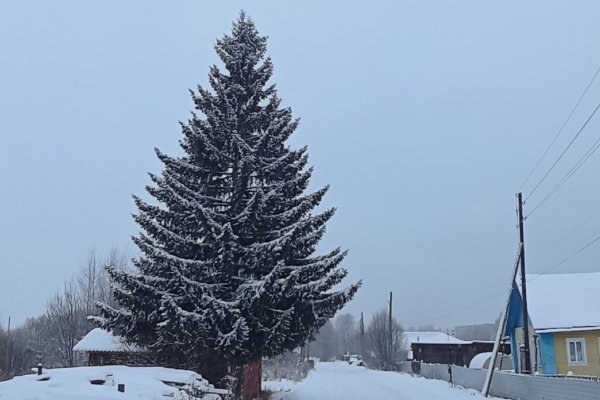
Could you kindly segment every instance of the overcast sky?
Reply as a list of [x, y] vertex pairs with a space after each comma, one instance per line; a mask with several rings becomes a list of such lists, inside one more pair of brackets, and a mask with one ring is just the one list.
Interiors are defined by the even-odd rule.
[[[396, 313], [405, 325], [434, 324], [443, 328], [460, 324], [492, 321], [497, 317], [517, 249], [515, 193], [569, 113], [600, 64], [600, 1], [371, 1], [58, 1], [1, 1], [0, 6], [0, 320], [5, 326], [9, 315], [17, 323], [44, 312], [47, 298], [82, 267], [90, 247], [104, 253], [114, 246], [136, 253], [129, 237], [139, 231], [130, 215], [135, 209], [130, 195], [144, 193], [148, 172], [161, 172], [152, 148], [157, 147], [170, 154], [180, 154], [178, 120], [187, 120], [192, 103], [187, 89], [206, 84], [209, 65], [218, 62], [213, 47], [216, 38], [227, 32], [242, 7], [254, 20], [260, 33], [270, 36], [268, 51], [274, 62], [279, 95], [302, 122], [290, 144], [309, 147], [310, 162], [315, 168], [312, 188], [332, 184], [325, 205], [338, 207], [321, 249], [341, 246], [351, 251], [344, 265], [350, 272], [347, 282], [364, 279], [364, 285], [346, 311], [369, 314], [385, 305], [389, 290], [394, 292]], [[540, 273], [552, 267], [600, 234], [600, 154], [594, 154], [568, 182], [526, 221], [527, 270]], [[600, 136], [600, 114], [589, 125], [525, 205], [529, 213]], [[523, 188], [526, 197], [600, 101], [599, 76], [537, 172]], [[555, 272], [600, 271], [598, 242], [556, 267]]]

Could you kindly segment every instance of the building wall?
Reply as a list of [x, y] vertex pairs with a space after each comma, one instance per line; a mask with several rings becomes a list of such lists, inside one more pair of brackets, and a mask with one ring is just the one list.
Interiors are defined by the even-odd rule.
[[[477, 354], [485, 352], [491, 352], [494, 346], [494, 342], [472, 342], [474, 343], [456, 344], [442, 344], [412, 343], [411, 348], [414, 360], [430, 363], [450, 364], [462, 366], [468, 366], [473, 357]], [[510, 346], [506, 344], [499, 350], [505, 354], [510, 354], [511, 350]]]
[[539, 335], [539, 350], [541, 361], [542, 373], [549, 375], [555, 375], [559, 372], [557, 372], [554, 342], [554, 333], [543, 333]]
[[142, 365], [152, 365], [150, 358], [144, 354], [138, 353], [112, 352], [101, 352], [93, 351], [88, 353], [88, 366], [120, 365], [137, 366]]
[[[570, 371], [575, 375], [585, 375], [600, 376], [600, 350], [599, 346], [600, 330], [593, 331], [565, 332], [554, 333], [554, 342], [556, 365], [558, 374], [566, 374]], [[587, 365], [568, 365], [567, 338], [581, 338], [585, 339]]]
[[[517, 373], [521, 373], [521, 369], [524, 368], [525, 362], [525, 354], [520, 350], [524, 342], [524, 329], [521, 327], [516, 327], [510, 334], [512, 352], [513, 364]], [[541, 367], [539, 346], [534, 339], [534, 328], [530, 323], [529, 328], [529, 337], [530, 359], [530, 364], [533, 372], [541, 372], [542, 367]]]

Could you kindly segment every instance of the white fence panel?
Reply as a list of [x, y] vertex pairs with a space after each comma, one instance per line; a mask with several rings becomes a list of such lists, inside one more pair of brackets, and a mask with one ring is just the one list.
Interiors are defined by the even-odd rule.
[[421, 363], [421, 376], [431, 379], [435, 379], [449, 381], [450, 378], [449, 367], [448, 365], [440, 364], [433, 364]]
[[578, 379], [520, 375], [505, 373], [495, 373], [493, 376], [490, 393], [495, 396], [521, 400], [600, 400], [600, 382], [589, 381]]
[[[581, 379], [523, 375], [500, 372], [495, 372], [492, 379], [490, 394], [497, 397], [516, 400], [600, 400], [600, 382]], [[451, 365], [451, 377], [447, 365], [443, 364], [430, 364], [420, 363], [420, 375], [427, 378], [448, 381], [460, 386], [481, 391], [485, 379], [486, 371], [481, 369], [473, 369]], [[402, 363], [400, 370], [406, 372], [410, 371], [414, 372], [419, 369], [409, 363]]]
[[483, 386], [486, 374], [486, 370], [477, 369], [473, 369], [452, 365], [452, 383], [466, 388], [470, 388], [475, 389], [481, 391]]

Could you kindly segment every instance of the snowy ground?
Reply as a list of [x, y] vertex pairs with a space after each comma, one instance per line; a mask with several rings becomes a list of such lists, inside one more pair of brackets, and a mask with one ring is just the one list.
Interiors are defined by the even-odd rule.
[[[45, 370], [43, 376], [29, 375], [18, 377], [6, 382], [0, 382], [0, 400], [133, 400], [189, 400], [187, 394], [173, 386], [169, 386], [165, 382], [177, 383], [198, 388], [209, 389], [208, 382], [195, 372], [154, 367], [103, 366], [105, 367], [85, 367]], [[121, 393], [117, 391], [117, 384], [125, 384], [125, 392]], [[213, 395], [207, 395], [202, 398], [206, 400], [221, 398]], [[105, 381], [100, 385], [90, 383], [96, 380]]]
[[297, 383], [289, 381], [276, 381], [264, 382], [264, 389], [275, 392], [271, 399], [276, 400], [367, 400], [371, 399], [386, 400], [464, 400], [485, 399], [480, 393], [473, 390], [454, 387], [443, 381], [427, 379], [394, 372], [375, 371], [360, 367], [351, 366], [344, 362], [334, 362], [332, 363], [317, 363], [315, 368], [304, 381]]

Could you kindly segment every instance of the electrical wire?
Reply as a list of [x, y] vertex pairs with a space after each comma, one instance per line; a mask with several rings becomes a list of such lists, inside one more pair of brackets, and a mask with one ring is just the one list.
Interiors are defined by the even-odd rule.
[[544, 275], [554, 270], [568, 261], [573, 257], [579, 254], [600, 240], [600, 234], [590, 241], [572, 253], [541, 273], [537, 274], [538, 275], [529, 281], [533, 281], [540, 276]]
[[523, 187], [528, 181], [544, 159], [570, 120], [574, 113], [592, 85], [596, 78], [600, 72], [600, 66], [599, 66], [592, 78], [579, 98], [573, 107], [565, 120], [558, 131], [553, 138], [550, 143], [546, 148], [544, 152], [517, 190], [516, 192], [520, 192]]
[[550, 250], [546, 251], [541, 257], [536, 257], [542, 259], [546, 258], [549, 254], [553, 253], [558, 247], [564, 243], [569, 239], [582, 228], [590, 222], [594, 218], [600, 214], [600, 207], [593, 212], [593, 213], [589, 215], [580, 223], [574, 228], [565, 235], [551, 246], [550, 245]]
[[[444, 319], [448, 317], [463, 313], [479, 307], [483, 305], [487, 304], [503, 296], [505, 296], [510, 292], [504, 291], [495, 293], [490, 296], [486, 296], [475, 303], [461, 309], [453, 311], [452, 312], [439, 315], [435, 315], [431, 317], [433, 321], [434, 320]], [[520, 262], [520, 256], [522, 249], [522, 244], [520, 244], [512, 271], [513, 284], [516, 277], [517, 269]]]
[[433, 321], [439, 320], [443, 320], [449, 317], [462, 314], [465, 312], [478, 308], [483, 305], [486, 305], [507, 294], [506, 290], [502, 292], [502, 293], [498, 292], [489, 296], [487, 296], [476, 303], [470, 305], [461, 309], [440, 315], [435, 315], [430, 319]]
[[594, 110], [586, 120], [585, 122], [572, 139], [566, 147], [560, 154], [548, 170], [543, 176], [537, 183], [529, 194], [525, 199], [525, 202], [532, 196], [552, 171], [558, 163], [570, 148], [583, 131], [588, 124], [594, 116], [600, 107], [600, 102]]
[[586, 152], [575, 164], [569, 171], [551, 190], [528, 214], [527, 217], [531, 215], [538, 209], [562, 187], [575, 173], [600, 147], [600, 137]]

